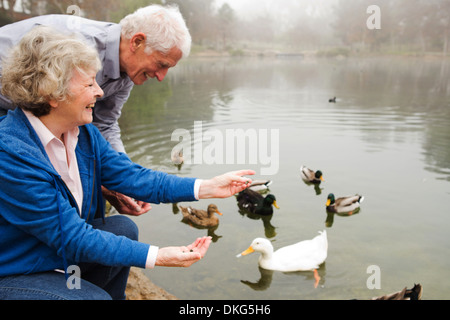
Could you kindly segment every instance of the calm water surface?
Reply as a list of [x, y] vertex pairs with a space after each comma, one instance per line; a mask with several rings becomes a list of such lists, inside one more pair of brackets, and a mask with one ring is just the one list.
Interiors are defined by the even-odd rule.
[[[238, 59], [190, 58], [178, 65], [162, 83], [152, 82], [134, 89], [121, 119], [121, 126], [127, 151], [133, 160], [145, 166], [179, 175], [207, 178], [235, 169], [250, 168], [257, 172], [256, 178], [274, 180], [269, 191], [276, 195], [280, 207], [269, 220], [253, 219], [239, 212], [235, 198], [213, 200], [224, 214], [215, 230], [197, 229], [182, 222], [182, 215], [169, 204], [154, 205], [150, 213], [135, 219], [140, 228], [141, 240], [161, 246], [189, 244], [197, 237], [211, 234], [214, 240], [204, 260], [187, 269], [159, 268], [145, 272], [154, 282], [182, 299], [365, 299], [399, 290], [420, 282], [424, 288], [424, 299], [450, 299], [450, 243], [449, 239], [450, 209], [450, 61], [435, 60], [378, 58], [338, 60], [267, 59], [250, 58]], [[260, 236], [270, 238], [276, 248], [314, 237], [318, 231], [327, 229], [329, 243], [328, 258], [318, 271], [322, 278], [318, 288], [314, 288], [314, 279], [311, 272], [282, 273], [259, 270], [257, 253], [237, 259], [235, 255], [247, 248], [253, 239]], [[227, 130], [249, 130], [258, 133], [244, 160], [226, 161], [227, 149], [198, 139], [199, 125], [201, 133], [212, 132], [225, 143]], [[214, 145], [218, 161], [211, 163], [204, 159], [178, 168], [171, 163], [170, 152], [179, 142], [170, 139], [176, 129], [185, 129], [192, 137], [193, 152], [201, 152]], [[338, 196], [359, 193], [365, 196], [360, 212], [350, 217], [327, 216], [325, 209], [326, 197], [331, 191]], [[301, 182], [299, 169], [302, 164], [323, 171], [325, 180], [318, 190]], [[367, 288], [368, 267], [373, 265], [380, 267], [380, 290]], [[262, 175], [263, 169], [268, 167], [267, 157], [277, 170], [274, 174]], [[202, 200], [192, 205], [205, 209], [211, 201]], [[266, 158], [259, 154], [263, 149], [259, 143], [266, 145]], [[256, 162], [250, 160], [250, 152], [258, 155]], [[327, 102], [333, 96], [337, 97], [337, 103]], [[279, 136], [271, 140], [271, 132], [277, 132]], [[236, 153], [246, 151], [236, 146]]]

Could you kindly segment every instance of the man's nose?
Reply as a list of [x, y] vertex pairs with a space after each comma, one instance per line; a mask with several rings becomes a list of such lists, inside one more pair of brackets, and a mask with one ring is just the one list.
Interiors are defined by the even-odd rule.
[[168, 68], [164, 69], [161, 69], [163, 70], [158, 71], [155, 73], [157, 80], [161, 82], [164, 79], [168, 72]]

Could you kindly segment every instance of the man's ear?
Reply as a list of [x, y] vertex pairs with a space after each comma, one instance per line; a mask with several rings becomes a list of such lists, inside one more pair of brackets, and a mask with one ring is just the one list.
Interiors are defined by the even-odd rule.
[[140, 46], [145, 47], [146, 36], [144, 33], [140, 32], [134, 34], [131, 39], [130, 42], [130, 48], [132, 52], [135, 52]]

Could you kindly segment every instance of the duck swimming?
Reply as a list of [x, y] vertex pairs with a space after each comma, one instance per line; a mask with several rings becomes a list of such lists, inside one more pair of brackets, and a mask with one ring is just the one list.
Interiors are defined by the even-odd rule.
[[300, 174], [303, 181], [309, 183], [315, 184], [319, 184], [324, 180], [322, 172], [319, 170], [315, 171], [308, 168], [304, 166], [301, 166], [300, 170]]
[[240, 208], [254, 214], [265, 215], [269, 215], [273, 214], [273, 206], [279, 209], [278, 205], [277, 205], [275, 196], [273, 194], [269, 194], [264, 197], [264, 196], [257, 192], [248, 188], [239, 193], [237, 197], [238, 204], [239, 208]]
[[171, 153], [171, 160], [174, 165], [179, 169], [177, 170], [181, 170], [181, 168], [184, 162], [183, 151], [183, 149], [180, 149], [174, 148]]
[[262, 192], [264, 192], [263, 193], [269, 189], [269, 187], [272, 183], [272, 181], [270, 180], [253, 180], [249, 188], [255, 191]]
[[285, 272], [304, 271], [314, 271], [314, 275], [316, 280], [315, 287], [318, 285], [320, 278], [318, 274], [317, 269], [327, 258], [328, 243], [326, 229], [311, 240], [306, 240], [287, 246], [286, 246], [274, 251], [272, 244], [268, 239], [262, 238], [258, 238], [254, 239], [249, 248], [238, 255], [238, 257], [249, 254], [253, 252], [257, 252], [262, 253], [258, 261], [260, 268]]
[[421, 300], [422, 296], [423, 289], [421, 285], [419, 284], [414, 284], [414, 287], [410, 289], [404, 288], [403, 290], [386, 295], [381, 296], [372, 298], [372, 300]]
[[327, 198], [326, 207], [327, 211], [335, 213], [352, 213], [356, 210], [360, 208], [360, 205], [364, 198], [363, 196], [357, 194], [353, 196], [340, 197], [336, 199], [333, 193], [330, 193]]
[[191, 207], [179, 207], [183, 215], [184, 220], [191, 222], [196, 225], [200, 226], [209, 227], [217, 226], [219, 222], [219, 218], [213, 214], [217, 213], [218, 215], [222, 215], [218, 208], [215, 204], [210, 204], [207, 209], [207, 211], [203, 210], [196, 209]]

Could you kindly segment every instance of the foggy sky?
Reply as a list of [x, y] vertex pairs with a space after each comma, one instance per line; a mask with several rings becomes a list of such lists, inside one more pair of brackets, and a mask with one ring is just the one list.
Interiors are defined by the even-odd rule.
[[232, 7], [241, 19], [251, 18], [260, 15], [269, 15], [278, 18], [284, 19], [300, 14], [306, 14], [310, 16], [323, 16], [330, 15], [337, 0], [216, 0], [217, 7], [219, 7], [226, 2]]

